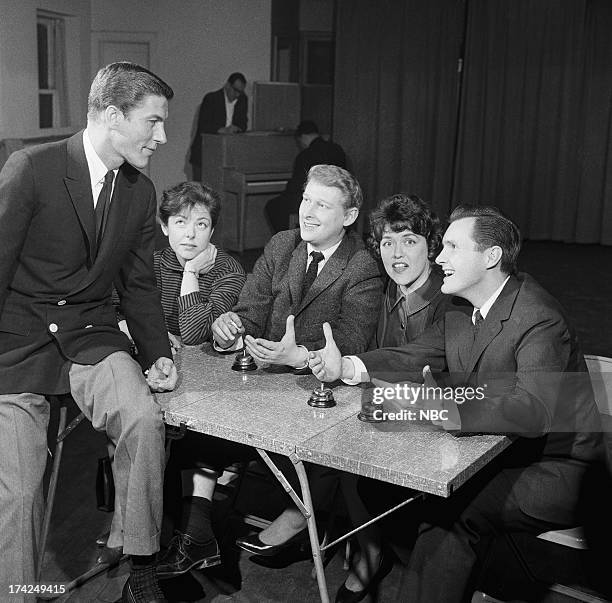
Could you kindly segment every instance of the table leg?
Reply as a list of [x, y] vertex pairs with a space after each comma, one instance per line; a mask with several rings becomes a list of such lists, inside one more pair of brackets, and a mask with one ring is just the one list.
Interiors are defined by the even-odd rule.
[[306, 508], [310, 511], [310, 515], [306, 518], [308, 527], [312, 551], [313, 560], [316, 572], [318, 586], [322, 603], [329, 603], [329, 598], [323, 564], [316, 523], [307, 476], [304, 466], [301, 460], [292, 455], [291, 459], [294, 464], [301, 486], [303, 502]]
[[329, 603], [329, 599], [320, 547], [316, 522], [307, 476], [302, 461], [294, 454], [287, 455], [294, 465], [299, 480], [302, 493], [302, 499], [301, 501], [283, 474], [276, 466], [265, 451], [257, 448], [258, 453], [292, 499], [307, 521], [313, 559], [316, 573], [320, 596], [322, 603]]

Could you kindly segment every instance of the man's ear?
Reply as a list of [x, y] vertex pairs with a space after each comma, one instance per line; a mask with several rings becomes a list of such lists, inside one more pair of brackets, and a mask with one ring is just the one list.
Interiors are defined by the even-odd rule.
[[491, 269], [499, 266], [502, 258], [503, 254], [501, 247], [497, 246], [492, 246], [486, 250], [485, 254], [486, 268]]
[[359, 214], [359, 208], [353, 207], [345, 211], [345, 214], [343, 224], [345, 228], [353, 224], [356, 220]]
[[117, 107], [113, 105], [109, 105], [104, 111], [104, 117], [107, 122], [111, 127], [115, 127], [123, 121], [125, 117], [122, 111]]

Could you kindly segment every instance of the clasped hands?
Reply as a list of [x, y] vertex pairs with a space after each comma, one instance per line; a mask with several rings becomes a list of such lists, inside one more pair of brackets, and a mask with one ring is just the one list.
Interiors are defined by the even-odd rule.
[[[308, 355], [303, 346], [298, 346], [295, 339], [294, 316], [290, 314], [286, 320], [286, 330], [281, 340], [277, 342], [261, 338], [255, 338], [250, 335], [244, 337], [245, 346], [254, 359], [260, 363], [286, 365], [296, 368], [301, 368], [307, 366]], [[218, 346], [224, 349], [230, 348], [246, 332], [239, 316], [233, 312], [227, 312], [218, 317], [212, 325], [213, 336]]]
[[176, 366], [171, 359], [164, 357], [159, 357], [153, 364], [147, 372], [146, 377], [147, 384], [152, 392], [161, 392], [173, 390], [176, 385], [178, 377]]

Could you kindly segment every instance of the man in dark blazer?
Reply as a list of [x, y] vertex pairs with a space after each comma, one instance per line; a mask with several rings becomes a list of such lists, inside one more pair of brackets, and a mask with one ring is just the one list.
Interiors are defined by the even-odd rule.
[[[211, 328], [216, 349], [230, 351], [246, 346], [257, 362], [280, 365], [297, 370], [308, 370], [308, 349], [320, 347], [323, 342], [322, 320], [330, 320], [338, 334], [339, 344], [346, 354], [366, 351], [375, 329], [382, 295], [382, 283], [377, 263], [365, 248], [360, 236], [347, 230], [357, 219], [362, 202], [361, 188], [355, 178], [344, 169], [328, 165], [318, 165], [310, 169], [300, 211], [300, 229], [281, 232], [272, 238], [250, 274], [234, 309], [216, 319]], [[216, 473], [201, 472], [194, 481], [193, 495], [183, 498], [183, 516], [202, 519], [188, 522], [174, 549], [158, 569], [161, 576], [168, 577], [182, 573], [205, 558], [207, 550], [204, 544], [211, 536], [210, 507], [216, 479]], [[219, 450], [212, 437], [192, 444], [187, 437], [172, 450], [183, 469], [214, 464], [221, 455], [227, 463], [244, 456], [244, 447], [235, 446], [235, 451]], [[295, 507], [287, 510], [272, 525], [272, 530], [288, 539], [306, 526], [301, 514]], [[315, 504], [330, 491], [327, 476], [314, 480], [312, 493]], [[199, 450], [200, 458], [193, 458], [193, 450]], [[265, 540], [267, 529], [259, 535]], [[284, 460], [280, 458], [275, 461], [282, 466]], [[286, 475], [292, 480], [294, 472]]]
[[[7, 584], [33, 584], [43, 507], [42, 483], [46, 462], [49, 403], [45, 396], [69, 393], [96, 429], [105, 432], [116, 446], [113, 468], [116, 490], [116, 513], [113, 524], [120, 527], [109, 546], [119, 547], [132, 556], [132, 572], [123, 593], [123, 601], [163, 601], [154, 573], [154, 557], [159, 547], [164, 461], [164, 430], [159, 406], [150, 392], [172, 390], [177, 378], [155, 280], [152, 261], [157, 197], [151, 181], [138, 170], [146, 167], [157, 146], [166, 143], [164, 127], [173, 90], [157, 76], [133, 63], [113, 63], [97, 72], [89, 93], [87, 128], [66, 140], [24, 149], [11, 155], [0, 174], [0, 435], [0, 507], [0, 548], [4, 555], [0, 567], [0, 593], [7, 593]], [[130, 342], [118, 328], [110, 298], [114, 282], [148, 377], [130, 354]]]
[[[536, 534], [550, 529], [575, 525], [580, 483], [588, 465], [601, 456], [601, 429], [585, 362], [574, 333], [558, 303], [528, 275], [516, 274], [516, 260], [520, 247], [519, 229], [495, 208], [462, 206], [455, 209], [443, 240], [443, 250], [436, 260], [445, 274], [441, 292], [457, 296], [447, 314], [412, 343], [398, 348], [379, 349], [354, 357], [341, 357], [326, 324], [326, 348], [311, 355], [311, 369], [319, 379], [334, 380], [340, 377], [350, 383], [380, 379], [389, 382], [425, 380], [426, 385], [436, 385], [430, 370], [448, 371], [448, 381], [438, 384], [454, 388], [455, 400], [421, 400], [416, 404], [447, 411], [441, 426], [463, 432], [514, 433], [517, 441], [482, 473], [447, 500], [427, 499], [420, 508], [411, 508], [412, 517], [422, 520], [409, 564], [407, 585], [402, 599], [413, 601], [459, 601], [473, 591], [476, 560], [482, 560], [494, 536], [504, 531], [523, 531]], [[459, 398], [459, 387], [482, 388], [469, 399]], [[391, 407], [415, 408], [409, 401], [392, 400]], [[376, 498], [380, 501], [383, 485], [376, 483]]]
[[231, 74], [222, 88], [218, 90], [205, 95], [200, 106], [195, 136], [191, 146], [189, 160], [193, 170], [193, 180], [201, 181], [201, 159], [202, 133], [213, 134], [232, 134], [246, 131], [247, 125], [248, 98], [245, 93], [246, 79], [242, 73], [236, 72]]
[[338, 144], [324, 139], [319, 133], [318, 127], [313, 121], [304, 120], [298, 126], [295, 132], [296, 145], [301, 149], [294, 162], [292, 175], [282, 194], [272, 199], [266, 204], [265, 211], [268, 220], [274, 232], [278, 232], [290, 228], [289, 219], [291, 214], [297, 213], [302, 199], [302, 194], [309, 169], [314, 165], [325, 164], [346, 168], [346, 157], [343, 149]]

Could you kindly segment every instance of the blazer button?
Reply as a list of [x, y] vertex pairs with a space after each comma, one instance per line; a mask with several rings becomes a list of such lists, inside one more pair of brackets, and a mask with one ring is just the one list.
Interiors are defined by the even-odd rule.
[[57, 304], [58, 306], [62, 306], [66, 304], [67, 303], [66, 300], [61, 300], [57, 302]]
[[51, 323], [48, 328], [50, 332], [55, 333], [58, 331], [58, 327], [57, 324], [53, 323]]

